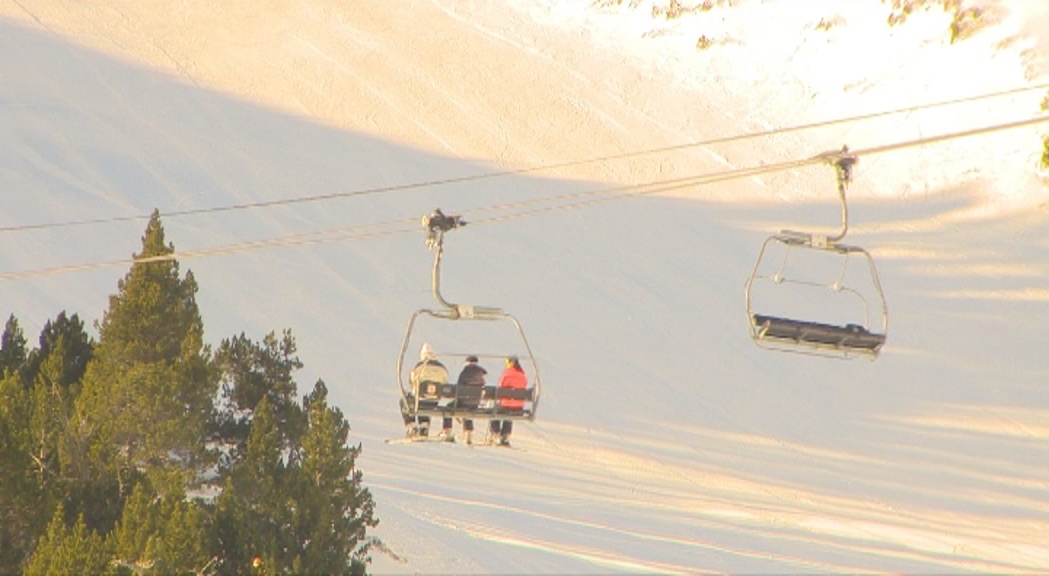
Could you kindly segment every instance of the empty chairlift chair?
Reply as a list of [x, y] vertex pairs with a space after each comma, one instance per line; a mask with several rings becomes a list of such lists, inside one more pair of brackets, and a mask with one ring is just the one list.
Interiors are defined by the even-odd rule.
[[[875, 359], [886, 342], [888, 317], [884, 296], [872, 257], [864, 248], [840, 243], [848, 229], [848, 210], [845, 194], [856, 159], [844, 146], [841, 152], [825, 155], [826, 160], [836, 167], [843, 225], [836, 236], [785, 230], [765, 240], [745, 289], [747, 318], [752, 340], [762, 348], [844, 358], [863, 357]], [[768, 308], [776, 306], [790, 308], [792, 313], [776, 312]], [[761, 306], [755, 304], [757, 292], [762, 293]], [[819, 268], [823, 276], [805, 267]]]

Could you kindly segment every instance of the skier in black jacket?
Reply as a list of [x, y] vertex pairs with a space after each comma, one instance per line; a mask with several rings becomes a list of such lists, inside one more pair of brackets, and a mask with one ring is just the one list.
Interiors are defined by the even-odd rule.
[[[478, 357], [472, 355], [465, 358], [465, 364], [457, 380], [457, 397], [463, 398], [457, 401], [457, 408], [476, 409], [481, 395], [481, 390], [485, 385], [486, 370], [478, 364]], [[452, 419], [445, 417], [442, 423], [442, 439], [450, 442], [455, 440], [452, 431]], [[465, 417], [463, 423], [464, 436], [468, 444], [472, 444], [473, 420]]]

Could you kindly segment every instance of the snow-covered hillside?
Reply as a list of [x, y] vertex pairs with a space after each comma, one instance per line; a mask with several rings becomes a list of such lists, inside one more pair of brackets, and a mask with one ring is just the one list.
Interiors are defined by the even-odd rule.
[[[99, 320], [154, 208], [197, 282], [207, 341], [291, 327], [304, 362], [300, 391], [322, 377], [364, 447], [359, 463], [378, 505], [379, 535], [393, 553], [374, 557], [378, 573], [835, 572], [1045, 572], [1049, 567], [1049, 362], [1042, 349], [1049, 310], [1049, 191], [1038, 177], [1038, 161], [1048, 124], [862, 156], [851, 189], [849, 241], [869, 249], [876, 260], [891, 316], [888, 343], [877, 361], [841, 361], [761, 350], [748, 338], [743, 289], [764, 238], [782, 228], [834, 230], [839, 220], [832, 170], [816, 165], [597, 203], [615, 188], [800, 160], [845, 145], [862, 150], [1036, 117], [1049, 90], [1049, 7], [1039, 0], [983, 1], [984, 27], [952, 44], [949, 14], [934, 6], [889, 27], [890, 4], [878, 1], [723, 1], [667, 19], [663, 0], [437, 0], [168, 3], [0, 1], [0, 222], [8, 249], [0, 253], [0, 295], [31, 337], [61, 310]], [[430, 264], [418, 218], [438, 207], [473, 223], [447, 235], [442, 290], [453, 301], [501, 307], [519, 318], [541, 366], [544, 386], [539, 422], [517, 426], [513, 450], [382, 443], [401, 434], [395, 364], [407, 320], [417, 308], [431, 307]], [[1037, 90], [843, 123], [828, 121], [1033, 86]], [[730, 137], [820, 123], [821, 127], [725, 141]]]

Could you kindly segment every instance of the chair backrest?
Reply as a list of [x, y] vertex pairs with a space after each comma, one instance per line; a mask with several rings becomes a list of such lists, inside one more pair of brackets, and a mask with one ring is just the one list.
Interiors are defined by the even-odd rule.
[[414, 369], [412, 374], [413, 378], [413, 389], [420, 398], [425, 398], [432, 399], [437, 397], [440, 385], [447, 383], [448, 373], [446, 368], [439, 364], [429, 363], [425, 363]]
[[456, 402], [458, 407], [470, 410], [476, 409], [478, 407], [484, 391], [484, 387], [465, 384], [458, 384], [456, 388]]

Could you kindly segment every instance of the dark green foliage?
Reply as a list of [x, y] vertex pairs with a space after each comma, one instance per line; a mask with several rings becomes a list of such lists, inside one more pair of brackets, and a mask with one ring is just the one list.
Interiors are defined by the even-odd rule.
[[216, 556], [222, 559], [218, 567], [221, 572], [249, 573], [256, 558], [273, 572], [341, 574], [363, 574], [368, 561], [367, 528], [376, 526], [373, 500], [369, 491], [363, 487], [361, 474], [354, 467], [361, 448], [347, 446], [349, 426], [338, 409], [327, 404], [327, 391], [323, 382], [317, 382], [313, 392], [303, 400], [303, 409], [308, 418], [308, 428], [300, 443], [285, 443], [267, 397], [262, 398], [256, 408], [245, 456], [234, 465], [216, 507], [215, 521], [219, 544]]
[[[196, 285], [191, 272], [180, 280], [177, 262], [167, 258], [174, 248], [166, 244], [158, 213], [154, 212], [142, 241], [143, 251], [135, 257], [140, 260], [118, 284], [118, 293], [110, 298], [110, 304], [99, 327], [99, 342], [83, 379], [83, 390], [75, 407], [84, 424], [79, 431], [83, 444], [90, 447], [92, 459], [113, 473], [132, 468], [170, 465], [199, 466], [205, 462], [204, 440], [211, 415], [217, 382], [209, 363], [209, 352], [203, 343], [203, 326], [195, 301]], [[129, 493], [123, 485], [123, 496]]]
[[29, 454], [27, 426], [30, 407], [28, 395], [17, 375], [9, 374], [0, 379], [0, 573], [16, 572], [31, 550], [43, 527], [37, 520], [37, 507], [40, 497], [40, 491], [34, 481], [31, 471], [33, 464]]
[[202, 323], [195, 301], [196, 285], [190, 272], [184, 280], [180, 279], [178, 262], [169, 256], [174, 252], [174, 246], [166, 243], [158, 212], [153, 212], [142, 240], [142, 251], [134, 256], [138, 262], [118, 284], [118, 294], [110, 296], [109, 305], [100, 326], [100, 339], [113, 354], [118, 356], [123, 364], [169, 362], [183, 357], [195, 343], [184, 340], [202, 332]]
[[55, 574], [178, 574], [363, 573], [369, 560], [367, 528], [377, 526], [372, 498], [354, 464], [361, 448], [347, 445], [350, 429], [340, 410], [329, 405], [323, 381], [299, 403], [293, 373], [302, 367], [291, 332], [270, 333], [258, 344], [243, 334], [223, 341], [214, 356], [203, 342], [203, 324], [195, 300], [197, 288], [191, 271], [182, 277], [155, 211], [142, 238], [142, 251], [112, 297], [94, 342], [77, 316], [61, 313], [41, 330], [38, 348], [29, 351], [15, 316], [8, 318], [0, 349], [0, 573]]
[[238, 410], [252, 410], [265, 396], [282, 407], [295, 402], [296, 387], [291, 374], [303, 366], [296, 355], [296, 345], [290, 331], [285, 330], [279, 342], [274, 332], [268, 334], [261, 345], [256, 344], [242, 334], [231, 339], [224, 340], [215, 355], [215, 364], [223, 370], [223, 392]]
[[112, 529], [121, 514], [126, 487], [133, 486], [134, 474], [126, 472], [122, 475], [95, 468], [88, 469], [88, 474], [82, 477], [71, 477], [66, 480], [66, 485], [60, 494], [68, 509], [76, 511], [83, 517], [89, 528], [100, 533], [106, 533]]
[[115, 573], [115, 568], [111, 562], [112, 553], [110, 548], [101, 536], [87, 528], [82, 517], [78, 518], [72, 528], [67, 527], [63, 509], [60, 505], [56, 510], [47, 529], [47, 533], [42, 537], [24, 572], [26, 576], [65, 574], [100, 574]]
[[84, 329], [83, 323], [75, 313], [69, 318], [63, 310], [53, 322], [49, 320], [45, 325], [39, 337], [39, 347], [29, 353], [26, 362], [26, 378], [31, 382], [40, 370], [43, 363], [53, 356], [58, 356], [53, 368], [58, 371], [51, 375], [53, 383], [68, 389], [72, 384], [80, 381], [93, 354], [94, 343]]
[[160, 482], [167, 487], [158, 493], [149, 481], [139, 482], [125, 504], [121, 519], [107, 541], [112, 541], [117, 563], [135, 570], [149, 570], [157, 574], [174, 574], [195, 573], [208, 564], [208, 544], [205, 511], [197, 504], [187, 501], [183, 487], [184, 479], [176, 473], [168, 473], [165, 482]]
[[360, 453], [360, 446], [350, 448], [347, 444], [350, 427], [339, 409], [328, 404], [326, 387], [322, 381], [318, 381], [312, 393], [304, 399], [304, 408], [309, 416], [309, 430], [303, 442], [302, 473], [307, 486], [300, 492], [310, 498], [298, 508], [300, 519], [296, 524], [304, 529], [299, 540], [311, 542], [308, 550], [301, 558], [301, 566], [307, 573], [363, 573], [368, 559], [367, 528], [376, 526], [378, 522], [374, 516], [374, 504], [370, 492], [363, 486], [362, 475], [355, 467], [355, 462]]
[[[3, 404], [8, 413], [3, 420], [10, 432], [10, 443], [5, 445], [26, 460], [22, 468], [30, 484], [19, 492], [23, 499], [31, 499], [36, 513], [31, 522], [42, 528], [59, 500], [78, 501], [77, 493], [86, 486], [74, 481], [78, 467], [88, 456], [85, 451], [77, 448], [70, 424], [73, 403], [79, 388], [79, 380], [91, 356], [92, 344], [76, 314], [68, 319], [63, 311], [54, 322], [48, 321], [39, 337], [40, 347], [30, 352], [18, 378], [22, 381], [23, 391], [19, 394], [14, 387], [5, 388]], [[86, 500], [100, 502], [97, 493], [84, 496]], [[91, 526], [94, 514], [88, 514], [88, 521]], [[5, 473], [2, 478], [11, 478]]]
[[251, 424], [257, 405], [265, 398], [277, 422], [285, 444], [293, 442], [300, 438], [305, 426], [305, 418], [296, 401], [296, 387], [292, 374], [303, 365], [295, 355], [296, 345], [290, 331], [285, 330], [279, 341], [273, 332], [268, 334], [261, 345], [252, 341], [243, 334], [223, 341], [216, 352], [214, 362], [221, 375], [221, 397], [213, 425], [214, 434], [228, 450], [228, 458], [224, 465], [228, 466], [238, 461], [246, 447]]
[[221, 558], [218, 568], [225, 573], [249, 573], [254, 558], [262, 557], [268, 565], [283, 564], [283, 547], [280, 528], [288, 524], [289, 507], [281, 490], [286, 482], [286, 470], [281, 455], [282, 447], [268, 399], [263, 398], [256, 408], [244, 458], [234, 466], [218, 499], [215, 520], [219, 546], [217, 556]]
[[[56, 375], [64, 371], [60, 355], [47, 356], [37, 367], [35, 379], [25, 380], [26, 370], [21, 375], [9, 372], [0, 384], [0, 571], [13, 571], [28, 555], [58, 502], [70, 496], [68, 489], [73, 486], [66, 479], [63, 463], [67, 448], [71, 394], [69, 388], [56, 385]], [[35, 350], [29, 357], [45, 358]]]
[[25, 337], [15, 317], [11, 315], [7, 321], [0, 343], [0, 377], [9, 372], [20, 374], [23, 370], [27, 355]]

